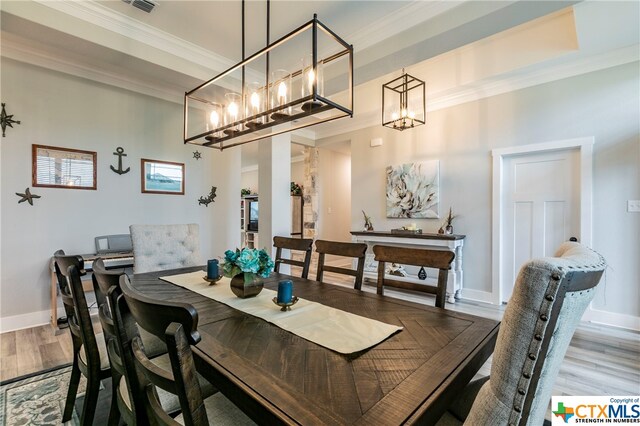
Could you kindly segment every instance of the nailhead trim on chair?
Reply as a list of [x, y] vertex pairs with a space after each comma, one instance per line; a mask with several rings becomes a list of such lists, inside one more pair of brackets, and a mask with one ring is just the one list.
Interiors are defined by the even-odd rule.
[[[529, 381], [532, 377], [535, 366], [535, 362], [539, 355], [542, 347], [542, 337], [545, 333], [549, 318], [562, 280], [566, 274], [561, 265], [556, 270], [551, 273], [547, 294], [542, 301], [539, 311], [538, 321], [536, 323], [534, 338], [530, 343], [528, 354], [523, 366], [522, 373], [514, 398], [509, 424], [518, 424], [522, 415], [522, 408], [525, 402]], [[566, 265], [566, 269], [596, 270], [600, 270], [607, 265], [602, 255], [598, 255], [600, 262], [594, 265]], [[594, 291], [593, 288], [579, 292], [580, 294], [587, 293]], [[572, 293], [566, 293], [565, 298], [572, 296]]]

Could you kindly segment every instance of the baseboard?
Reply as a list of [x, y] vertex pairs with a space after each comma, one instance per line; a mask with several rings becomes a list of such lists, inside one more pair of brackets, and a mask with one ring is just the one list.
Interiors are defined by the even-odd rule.
[[493, 297], [491, 292], [476, 290], [472, 289], [462, 288], [461, 291], [460, 298], [465, 300], [469, 300], [481, 302], [486, 303], [493, 304]]
[[34, 327], [50, 323], [51, 310], [44, 310], [30, 313], [4, 317], [0, 318], [0, 333], [1, 333]]
[[588, 308], [582, 319], [584, 321], [627, 329], [636, 331], [640, 331], [640, 317], [636, 316], [611, 312]]

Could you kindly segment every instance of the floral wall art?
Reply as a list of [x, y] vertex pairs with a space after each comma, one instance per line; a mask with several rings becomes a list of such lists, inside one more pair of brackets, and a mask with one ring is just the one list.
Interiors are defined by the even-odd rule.
[[388, 218], [439, 218], [439, 160], [403, 164], [398, 166], [387, 166], [386, 171], [386, 209]]

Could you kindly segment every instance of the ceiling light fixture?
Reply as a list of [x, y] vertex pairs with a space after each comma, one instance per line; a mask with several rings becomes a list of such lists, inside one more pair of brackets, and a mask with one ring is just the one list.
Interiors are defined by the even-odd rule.
[[244, 0], [242, 4], [242, 61], [222, 73], [185, 94], [184, 109], [184, 142], [215, 148], [220, 150], [336, 119], [353, 115], [353, 46], [348, 44], [318, 20], [315, 14], [311, 20], [274, 42], [269, 44], [270, 1], [267, 0], [267, 46], [246, 59], [244, 53], [245, 35]]
[[382, 86], [382, 125], [394, 129], [401, 131], [421, 125], [425, 123], [426, 112], [425, 95], [425, 82], [405, 73], [404, 68], [402, 71], [403, 75], [387, 83]]

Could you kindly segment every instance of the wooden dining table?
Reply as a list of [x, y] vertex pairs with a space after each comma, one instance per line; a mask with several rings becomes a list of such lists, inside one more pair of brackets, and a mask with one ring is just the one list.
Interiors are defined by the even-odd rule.
[[197, 267], [133, 275], [132, 284], [141, 293], [159, 299], [185, 302], [193, 305], [199, 314], [198, 329], [202, 339], [193, 349], [197, 370], [258, 424], [345, 425], [368, 425], [434, 424], [492, 353], [496, 340], [499, 322], [479, 317], [331, 284], [274, 273], [264, 280], [264, 287], [277, 291], [279, 280], [292, 279], [295, 296], [404, 328], [368, 350], [346, 355], [338, 353], [306, 340], [263, 320], [158, 278], [203, 269]]

